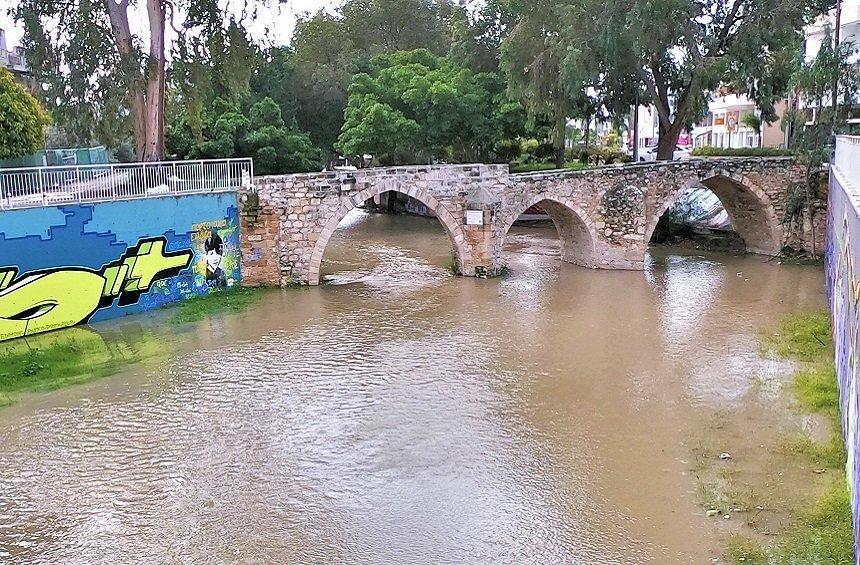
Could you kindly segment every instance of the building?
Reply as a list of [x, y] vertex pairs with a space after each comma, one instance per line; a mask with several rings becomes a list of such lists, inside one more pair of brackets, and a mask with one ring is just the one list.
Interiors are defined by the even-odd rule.
[[[815, 59], [818, 54], [825, 39], [826, 28], [835, 29], [836, 11], [835, 9], [818, 18], [814, 23], [806, 28], [803, 46], [803, 58], [807, 63]], [[852, 42], [855, 47], [860, 47], [860, 0], [842, 0], [841, 4], [840, 25], [840, 43]], [[806, 123], [809, 125], [817, 122], [821, 101], [815, 100], [797, 100], [797, 107], [806, 111]], [[854, 100], [855, 107], [847, 121], [852, 131], [860, 130], [860, 112], [856, 107], [860, 104], [860, 100]], [[855, 63], [860, 57], [860, 53], [854, 56]], [[830, 106], [831, 100], [824, 101], [826, 106]]]
[[758, 114], [755, 103], [741, 95], [733, 94], [716, 94], [709, 103], [707, 116], [694, 127], [692, 134], [694, 147], [712, 146], [722, 148], [737, 148], [756, 147], [760, 146], [759, 132], [745, 124], [747, 116]]
[[22, 79], [26, 79], [31, 74], [21, 47], [15, 47], [10, 49], [7, 43], [6, 34], [5, 30], [0, 29], [0, 66], [7, 69]]

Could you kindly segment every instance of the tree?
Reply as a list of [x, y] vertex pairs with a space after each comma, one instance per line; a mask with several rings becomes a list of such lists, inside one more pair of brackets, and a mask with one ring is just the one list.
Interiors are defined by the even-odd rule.
[[[795, 99], [804, 100], [807, 106], [819, 109], [812, 118], [813, 124], [822, 124], [822, 114], [838, 128], [845, 123], [838, 109], [851, 105], [860, 93], [860, 62], [855, 61], [858, 50], [855, 44], [849, 41], [841, 42], [837, 50], [834, 46], [831, 27], [826, 25], [821, 46], [815, 58], [807, 62], [802, 60], [803, 53], [798, 52], [797, 70], [793, 76], [790, 85], [795, 94]], [[837, 84], [839, 90], [835, 93], [838, 106], [836, 116], [832, 114], [831, 102], [834, 98], [834, 90]]]
[[[804, 182], [792, 189], [783, 221], [786, 226], [786, 238], [790, 237], [793, 229], [799, 228], [802, 232], [804, 219], [808, 219], [812, 234], [812, 253], [815, 257], [815, 219], [817, 211], [813, 209], [817, 187], [821, 185], [827, 170], [823, 165], [830, 159], [832, 134], [841, 130], [847, 126], [847, 113], [839, 109], [852, 106], [860, 93], [860, 62], [856, 61], [857, 47], [851, 42], [843, 42], [836, 49], [833, 43], [831, 27], [826, 26], [821, 46], [815, 58], [804, 62], [802, 50], [797, 51], [796, 71], [791, 78], [790, 85], [794, 101], [803, 100], [807, 106], [818, 110], [808, 117], [804, 110], [789, 109], [782, 122], [792, 128], [791, 146], [799, 161], [805, 168]], [[838, 90], [836, 94], [837, 106], [835, 114], [831, 105], [838, 78]]]
[[387, 163], [404, 163], [434, 159], [460, 161], [485, 160], [492, 158], [496, 144], [502, 139], [517, 133], [516, 110], [499, 95], [504, 95], [504, 84], [499, 76], [491, 73], [474, 73], [444, 57], [437, 56], [425, 49], [378, 56], [373, 59], [371, 72], [356, 75], [349, 89], [349, 98], [345, 114], [346, 119], [337, 146], [346, 155], [359, 156], [369, 152]]
[[[165, 114], [170, 53], [176, 62], [203, 61], [221, 67], [218, 74], [227, 81], [249, 74], [244, 28], [225, 12], [215, 0], [187, 0], [176, 2], [161, 0], [146, 0], [142, 6], [136, 6], [129, 0], [82, 0], [78, 2], [46, 2], [42, 0], [22, 0], [13, 11], [15, 18], [24, 25], [25, 34], [23, 42], [27, 58], [38, 82], [48, 87], [43, 97], [56, 121], [84, 141], [96, 138], [114, 146], [132, 134], [138, 160], [158, 160], [164, 155]], [[136, 8], [145, 11], [149, 34], [145, 39], [133, 33], [130, 21], [137, 16]], [[166, 39], [166, 26], [169, 22], [177, 32], [177, 38], [170, 46]], [[193, 78], [191, 73], [184, 73], [183, 82]], [[183, 17], [180, 24], [176, 21], [181, 13]]]
[[551, 0], [539, 0], [535, 2], [524, 2], [512, 1], [509, 5], [518, 16], [515, 25], [503, 42], [501, 49], [501, 58], [511, 96], [519, 100], [532, 116], [545, 115], [552, 124], [552, 139], [555, 149], [557, 166], [563, 167], [567, 118], [577, 113], [575, 98], [584, 103], [581, 92], [575, 92], [570, 87], [570, 81], [565, 79], [562, 67], [565, 54], [559, 31], [561, 24], [559, 9], [560, 4]]
[[44, 146], [44, 130], [50, 121], [36, 99], [25, 90], [23, 86], [16, 82], [10, 72], [0, 67], [0, 159], [8, 159], [21, 157], [35, 152]]
[[318, 170], [321, 166], [321, 152], [311, 141], [307, 134], [296, 130], [284, 121], [279, 105], [270, 98], [265, 98], [251, 106], [247, 111], [243, 111], [238, 103], [217, 97], [203, 114], [202, 140], [196, 141], [186, 119], [175, 121], [168, 130], [167, 143], [168, 149], [179, 158], [195, 159], [210, 158], [252, 157], [255, 161], [255, 170], [261, 174], [280, 174]]
[[762, 128], [763, 122], [762, 118], [758, 115], [754, 113], [746, 113], [742, 119], [742, 123], [747, 127], [755, 131], [758, 137], [759, 141], [759, 147], [762, 143]]
[[[828, 3], [823, 0], [673, 0], [581, 0], [571, 5], [564, 32], [567, 49], [598, 54], [607, 64], [605, 72], [620, 77], [634, 77], [644, 85], [650, 102], [656, 107], [659, 119], [658, 159], [671, 159], [679, 134], [703, 115], [706, 110], [706, 94], [738, 78], [751, 76], [751, 69], [761, 68], [758, 61], [765, 61], [788, 45], [794, 45], [805, 24]], [[773, 101], [774, 89], [749, 88], [748, 93], [765, 109]]]
[[309, 133], [314, 143], [326, 151], [332, 152], [343, 125], [348, 96], [348, 88], [355, 74], [370, 71], [371, 59], [377, 55], [424, 48], [437, 55], [445, 55], [450, 46], [455, 15], [463, 12], [448, 0], [347, 0], [339, 11], [333, 14], [323, 11], [298, 22], [292, 45], [293, 50], [292, 63], [296, 75], [297, 121], [299, 128]]

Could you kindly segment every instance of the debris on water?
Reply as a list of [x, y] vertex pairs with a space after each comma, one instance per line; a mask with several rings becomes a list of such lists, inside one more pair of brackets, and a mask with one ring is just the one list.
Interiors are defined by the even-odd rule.
[[732, 459], [732, 457], [728, 452], [724, 452], [719, 455], [720, 460], [728, 460]]
[[743, 273], [742, 272], [738, 272], [737, 271], [736, 276], [739, 278], [743, 277]]
[[826, 469], [815, 469], [812, 471], [816, 474], [822, 474], [826, 472]]
[[731, 515], [727, 513], [728, 514], [726, 514], [722, 517], [726, 520], [730, 519]]
[[713, 517], [719, 514], [720, 511], [715, 509], [709, 509], [708, 511], [707, 509], [706, 515], [709, 517]]

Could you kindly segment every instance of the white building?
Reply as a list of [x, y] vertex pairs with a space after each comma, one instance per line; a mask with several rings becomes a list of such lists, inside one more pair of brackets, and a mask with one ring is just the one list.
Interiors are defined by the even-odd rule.
[[[832, 31], [835, 27], [836, 17], [835, 8], [826, 14], [821, 16], [811, 25], [806, 28], [803, 46], [803, 57], [806, 62], [812, 61], [818, 54], [825, 38], [825, 28], [830, 26], [832, 42]], [[853, 43], [855, 48], [860, 48], [860, 0], [842, 0], [841, 4], [840, 27], [840, 43]], [[798, 100], [798, 107], [806, 110], [807, 124], [816, 123], [818, 115], [820, 102], [816, 100]], [[848, 124], [860, 124], [860, 117], [849, 117]], [[859, 59], [860, 55], [854, 55], [854, 60]], [[855, 103], [860, 103], [860, 100], [855, 100]], [[830, 105], [829, 99], [825, 104]]]
[[712, 146], [722, 148], [737, 148], [758, 147], [760, 143], [758, 132], [744, 123], [746, 116], [758, 114], [755, 103], [744, 96], [735, 94], [714, 95], [709, 103], [707, 116], [698, 124], [694, 128], [692, 133], [694, 147]]
[[[851, 42], [860, 47], [860, 0], [842, 0], [841, 5], [840, 30], [840, 42]], [[804, 60], [808, 62], [816, 57], [823, 41], [825, 28], [829, 24], [831, 30], [835, 28], [836, 10], [835, 9], [818, 18], [814, 23], [805, 29], [805, 37], [803, 45]]]
[[5, 31], [0, 28], [0, 66], [9, 70], [14, 74], [21, 76], [29, 75], [29, 70], [21, 48], [17, 47], [10, 49], [7, 44]]

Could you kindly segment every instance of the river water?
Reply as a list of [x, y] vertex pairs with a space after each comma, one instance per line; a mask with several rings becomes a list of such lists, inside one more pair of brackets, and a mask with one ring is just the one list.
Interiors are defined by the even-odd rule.
[[[761, 257], [705, 256], [656, 249], [645, 272], [594, 271], [560, 263], [553, 231], [544, 227], [515, 227], [508, 241], [509, 276], [481, 281], [448, 275], [449, 241], [434, 219], [352, 213], [332, 240], [323, 265], [330, 283], [314, 289], [267, 292], [260, 304], [238, 315], [214, 316], [198, 324], [157, 328], [168, 335], [163, 356], [134, 366], [113, 377], [50, 393], [29, 396], [0, 412], [0, 563], [708, 563], [721, 559], [720, 534], [702, 508], [690, 470], [689, 433], [705, 415], [743, 403], [760, 376], [787, 374], [786, 364], [761, 358], [758, 333], [788, 313], [823, 307], [825, 300], [821, 268], [781, 265]], [[141, 322], [127, 319], [97, 327], [98, 332]]]

